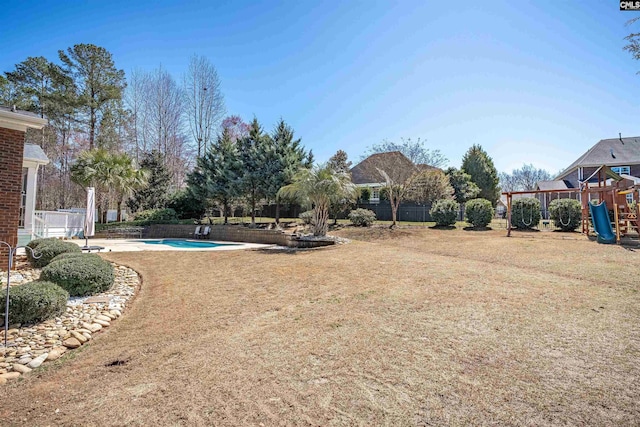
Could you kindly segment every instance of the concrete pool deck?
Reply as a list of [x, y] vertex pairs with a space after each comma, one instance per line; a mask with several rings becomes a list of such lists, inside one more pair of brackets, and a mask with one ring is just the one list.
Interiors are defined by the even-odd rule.
[[[274, 245], [251, 243], [220, 241], [185, 239], [174, 239], [177, 240], [186, 240], [195, 242], [216, 243], [223, 246], [211, 247], [189, 248], [177, 248], [162, 244], [153, 244], [143, 243], [146, 241], [156, 241], [160, 239], [88, 239], [89, 246], [100, 246], [105, 247], [100, 252], [125, 252], [148, 251], [180, 251], [189, 252], [212, 251], [242, 250], [245, 249], [257, 249], [269, 247]], [[81, 247], [85, 245], [85, 239], [69, 240], [69, 241], [77, 244]], [[163, 239], [167, 241], [173, 239]], [[92, 253], [98, 251], [91, 251]]]

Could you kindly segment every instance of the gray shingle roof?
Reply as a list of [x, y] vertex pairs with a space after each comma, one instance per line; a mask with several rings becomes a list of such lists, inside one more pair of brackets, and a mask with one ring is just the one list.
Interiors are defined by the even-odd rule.
[[539, 181], [537, 184], [538, 189], [541, 190], [558, 190], [571, 188], [573, 187], [568, 186], [566, 181], [562, 180], [553, 180], [551, 181]]
[[411, 161], [399, 151], [392, 151], [394, 152], [377, 153], [371, 155], [359, 163], [350, 170], [352, 178], [352, 182], [356, 184], [379, 183], [384, 182], [384, 178], [377, 171], [376, 167], [378, 167], [391, 159], [399, 164], [406, 164], [406, 168], [410, 169], [415, 167]]
[[25, 160], [29, 160], [45, 164], [49, 163], [49, 160], [45, 153], [40, 146], [35, 144], [25, 143], [24, 148], [24, 152], [23, 157]]
[[558, 176], [559, 179], [578, 167], [594, 167], [604, 165], [612, 166], [636, 164], [640, 164], [640, 137], [629, 137], [627, 138], [619, 138], [605, 139], [601, 140], [575, 161]]
[[0, 110], [1, 110], [14, 113], [32, 117], [40, 118], [40, 115], [37, 114], [32, 112], [21, 110], [17, 110], [17, 108], [14, 112], [13, 108], [0, 105]]

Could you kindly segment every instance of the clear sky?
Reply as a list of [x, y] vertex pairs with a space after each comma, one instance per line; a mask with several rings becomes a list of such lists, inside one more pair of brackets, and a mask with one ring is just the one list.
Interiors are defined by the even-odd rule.
[[384, 139], [397, 140], [401, 137], [422, 138], [430, 148], [440, 149], [457, 168], [465, 151], [476, 142], [488, 151], [500, 171], [508, 171], [527, 162], [554, 172], [564, 168], [600, 139], [622, 136], [639, 136], [640, 63], [623, 50], [625, 36], [633, 30], [640, 33], [640, 23], [628, 28], [624, 23], [640, 13], [620, 11], [617, 0], [477, 1], [293, 1], [289, 2], [195, 1], [3, 1], [0, 7], [0, 70], [6, 71], [30, 55], [56, 59], [57, 51], [78, 43], [94, 43], [112, 51], [117, 66], [128, 73], [136, 68], [151, 70], [161, 64], [179, 80], [192, 53], [206, 56], [219, 70], [228, 111], [249, 120], [255, 115], [269, 130], [281, 116], [289, 123], [321, 162], [342, 148], [356, 161], [368, 146]]

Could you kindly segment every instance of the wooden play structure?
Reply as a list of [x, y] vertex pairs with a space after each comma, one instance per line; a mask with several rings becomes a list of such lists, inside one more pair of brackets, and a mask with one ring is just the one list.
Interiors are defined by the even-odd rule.
[[640, 185], [630, 176], [623, 177], [613, 171], [607, 166], [603, 165], [596, 169], [591, 176], [580, 182], [579, 188], [506, 192], [501, 193], [507, 197], [507, 236], [511, 236], [512, 226], [512, 204], [513, 196], [520, 195], [553, 195], [576, 198], [582, 203], [581, 232], [587, 236], [594, 232], [599, 241], [605, 243], [619, 243], [624, 236], [640, 236]]

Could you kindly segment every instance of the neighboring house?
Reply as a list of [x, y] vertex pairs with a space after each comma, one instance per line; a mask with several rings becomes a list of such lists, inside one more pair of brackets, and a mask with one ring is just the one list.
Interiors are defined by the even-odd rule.
[[33, 153], [29, 154], [29, 158], [25, 158], [25, 135], [28, 128], [41, 129], [46, 125], [47, 121], [31, 113], [0, 107], [0, 241], [4, 241], [13, 246], [17, 245], [19, 229], [26, 226], [27, 220], [31, 220], [33, 210], [35, 206], [35, 174], [30, 175], [30, 166], [37, 174], [37, 165], [38, 159], [33, 159]]
[[[589, 178], [600, 166], [605, 165], [609, 166], [613, 171], [621, 175], [629, 175], [635, 177], [640, 177], [640, 137], [603, 139], [592, 147], [555, 178], [555, 181], [562, 180], [571, 188], [579, 188], [579, 182]], [[596, 176], [593, 180], [597, 180]]]
[[384, 179], [377, 168], [384, 169], [384, 165], [393, 165], [394, 168], [402, 169], [408, 171], [415, 169], [419, 171], [431, 169], [437, 169], [431, 166], [423, 164], [416, 165], [398, 150], [392, 152], [378, 153], [370, 155], [355, 166], [350, 170], [352, 181], [357, 187], [366, 188], [370, 188], [370, 196], [369, 203], [380, 203], [380, 190], [386, 185]]

